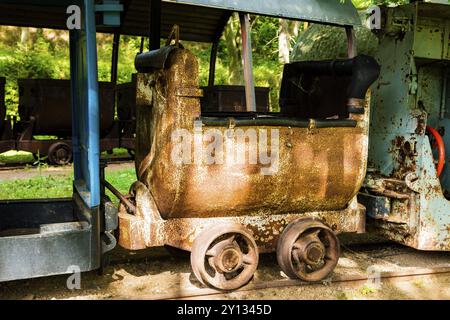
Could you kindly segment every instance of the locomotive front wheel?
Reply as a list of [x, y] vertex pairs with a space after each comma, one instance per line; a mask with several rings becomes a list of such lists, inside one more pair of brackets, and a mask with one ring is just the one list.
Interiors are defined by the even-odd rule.
[[289, 277], [295, 279], [297, 278], [305, 281], [312, 282], [323, 280], [333, 271], [337, 264], [340, 256], [340, 245], [338, 239], [332, 230], [320, 221], [309, 218], [297, 220], [288, 225], [278, 240], [277, 249], [277, 259], [280, 266], [284, 273]]
[[48, 154], [48, 159], [50, 163], [50, 164], [57, 165], [65, 165], [69, 164], [72, 159], [72, 150], [70, 146], [66, 143], [62, 142], [57, 142], [53, 144], [49, 147]]
[[195, 240], [191, 252], [191, 263], [192, 269], [197, 279], [203, 284], [222, 290], [234, 290], [243, 286], [249, 282], [253, 276], [257, 268], [259, 258], [258, 249], [251, 233], [244, 227], [238, 224], [224, 226], [220, 225], [203, 231]]

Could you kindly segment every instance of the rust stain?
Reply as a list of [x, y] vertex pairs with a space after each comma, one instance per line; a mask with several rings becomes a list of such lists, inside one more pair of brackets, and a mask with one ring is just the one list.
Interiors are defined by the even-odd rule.
[[[261, 175], [261, 169], [268, 167], [261, 164], [249, 164], [239, 165], [194, 163], [176, 165], [171, 158], [173, 148], [172, 133], [179, 128], [194, 133], [194, 123], [201, 113], [197, 58], [186, 49], [174, 49], [165, 64], [165, 69], [137, 76], [136, 141], [136, 165], [139, 181], [132, 188], [137, 208], [135, 216], [130, 215], [123, 207], [119, 217], [121, 235], [119, 241], [122, 246], [133, 249], [167, 244], [190, 251], [194, 239], [201, 231], [213, 225], [224, 223], [240, 223], [252, 231], [261, 252], [274, 251], [280, 234], [289, 223], [300, 217], [318, 217], [336, 232], [364, 232], [365, 208], [357, 204], [356, 195], [362, 185], [366, 170], [368, 142], [368, 123], [369, 111], [366, 103], [358, 102], [367, 109], [364, 115], [355, 115], [358, 125], [353, 128], [325, 128], [259, 127], [239, 127], [244, 131], [249, 128], [266, 130], [279, 129], [279, 159], [278, 170], [272, 175]], [[252, 148], [247, 139], [236, 143], [234, 151], [249, 155]], [[223, 134], [233, 124], [232, 120], [229, 127], [212, 127]], [[203, 149], [207, 147], [208, 141], [202, 141]], [[225, 149], [225, 158], [229, 155]], [[269, 137], [269, 151], [271, 146]]]
[[397, 136], [391, 142], [391, 147], [389, 151], [392, 155], [396, 165], [395, 166], [392, 175], [393, 178], [403, 180], [410, 173], [416, 171], [416, 155], [417, 157], [416, 148], [416, 142], [412, 140], [406, 140], [404, 136]]

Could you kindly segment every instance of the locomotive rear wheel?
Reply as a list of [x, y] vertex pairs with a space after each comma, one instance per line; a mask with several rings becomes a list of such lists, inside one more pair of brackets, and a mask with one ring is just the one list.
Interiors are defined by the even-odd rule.
[[312, 282], [320, 281], [324, 279], [332, 273], [338, 262], [340, 254], [340, 247], [339, 240], [331, 229], [322, 222], [311, 218], [305, 218], [296, 220], [287, 226], [278, 240], [277, 249], [277, 260], [283, 272], [289, 277], [295, 279], [297, 278], [305, 281]]
[[48, 154], [48, 159], [50, 163], [50, 164], [57, 165], [65, 165], [69, 164], [72, 159], [72, 150], [70, 146], [66, 143], [62, 142], [57, 142], [53, 144], [49, 147]]
[[195, 240], [191, 252], [191, 267], [196, 277], [202, 284], [222, 290], [235, 290], [247, 284], [252, 278], [257, 268], [259, 259], [258, 249], [251, 233], [244, 226], [237, 224], [225, 226], [220, 225], [203, 231]]

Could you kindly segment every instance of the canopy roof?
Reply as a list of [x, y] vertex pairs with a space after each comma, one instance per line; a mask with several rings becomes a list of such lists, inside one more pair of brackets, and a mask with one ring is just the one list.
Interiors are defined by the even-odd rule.
[[[340, 0], [162, 0], [161, 17], [161, 37], [167, 37], [173, 25], [177, 23], [180, 27], [180, 37], [184, 40], [204, 42], [213, 42], [221, 35], [230, 16], [233, 11], [290, 19], [344, 26], [361, 24], [357, 11], [350, 0], [346, 0], [343, 4]], [[77, 0], [3, 0], [0, 6], [0, 24], [5, 25], [59, 29], [66, 29], [66, 7], [77, 2]], [[116, 32], [127, 35], [148, 36], [150, 23], [150, 0], [123, 0], [124, 8], [121, 27], [117, 28], [98, 26], [97, 31], [102, 32]]]

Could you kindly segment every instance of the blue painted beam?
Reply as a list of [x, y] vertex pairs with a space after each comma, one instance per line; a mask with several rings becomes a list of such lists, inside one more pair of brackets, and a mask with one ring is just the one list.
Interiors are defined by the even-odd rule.
[[73, 135], [74, 161], [74, 186], [88, 207], [94, 208], [100, 204], [100, 188], [99, 167], [100, 149], [99, 130], [100, 114], [99, 110], [96, 35], [94, 0], [84, 0], [82, 11], [82, 26], [81, 30], [75, 30], [71, 32], [70, 42], [72, 93]]

